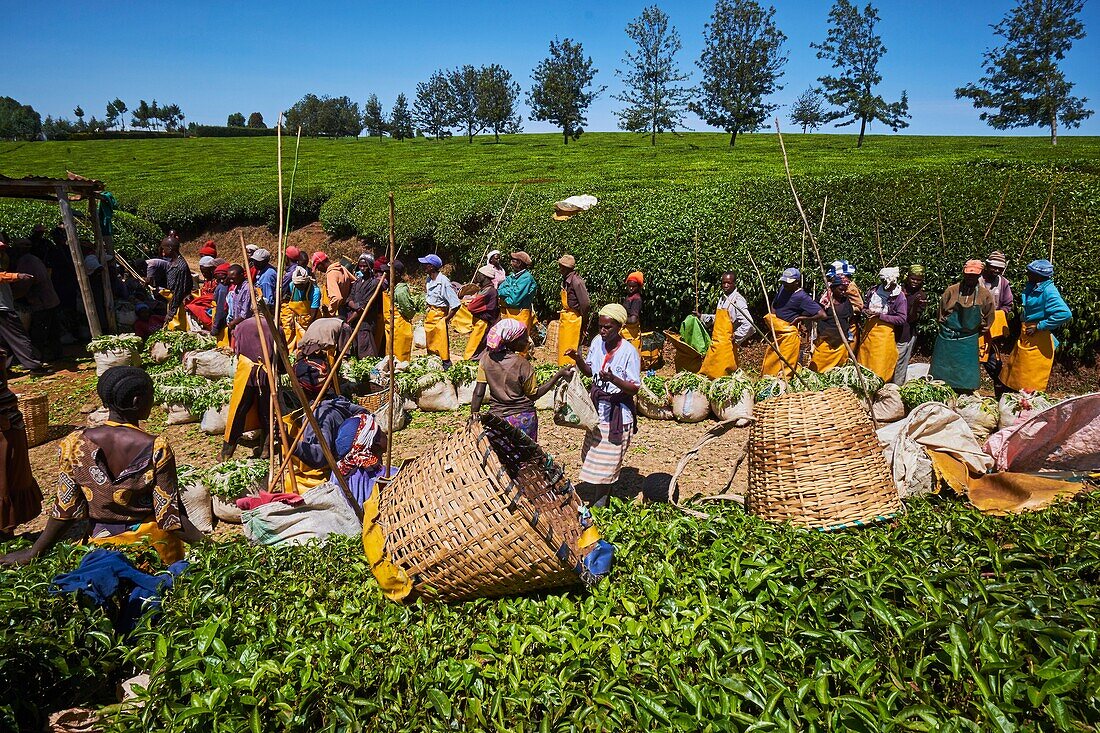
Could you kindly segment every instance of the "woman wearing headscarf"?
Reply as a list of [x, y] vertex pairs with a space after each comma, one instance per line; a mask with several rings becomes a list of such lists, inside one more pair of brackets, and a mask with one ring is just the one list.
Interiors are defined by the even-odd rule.
[[984, 333], [979, 336], [979, 357], [981, 362], [986, 365], [986, 370], [995, 381], [999, 378], [1002, 365], [998, 354], [997, 343], [1008, 336], [1008, 319], [1014, 307], [1014, 297], [1010, 282], [1002, 275], [1007, 266], [1007, 259], [1001, 251], [994, 251], [987, 257], [979, 285], [990, 291], [996, 306], [988, 333]]
[[1032, 261], [1027, 267], [1028, 283], [1021, 295], [1022, 309], [1022, 331], [1014, 349], [1007, 357], [1002, 374], [1002, 382], [1011, 390], [1046, 390], [1058, 341], [1052, 332], [1072, 320], [1072, 312], [1065, 302], [1052, 279], [1054, 269], [1052, 263], [1045, 259]]
[[[348, 417], [340, 426], [335, 436], [334, 455], [338, 457], [337, 469], [351, 493], [362, 507], [370, 498], [378, 479], [385, 475], [384, 457], [388, 443], [388, 437], [374, 417], [368, 411]], [[398, 473], [398, 467], [392, 466], [389, 473], [391, 477]], [[330, 479], [334, 483], [339, 483], [334, 472]]]
[[493, 285], [498, 288], [503, 283], [507, 276], [507, 274], [500, 261], [500, 250], [493, 250], [487, 254], [486, 267], [493, 269], [492, 281]]
[[359, 256], [358, 265], [358, 277], [351, 287], [347, 300], [348, 314], [346, 321], [353, 329], [362, 316], [363, 322], [356, 334], [355, 355], [358, 359], [382, 356], [382, 349], [374, 325], [378, 319], [382, 309], [383, 298], [379, 292], [383, 282], [381, 274], [374, 272], [372, 256], [365, 254]]
[[18, 397], [8, 388], [7, 354], [0, 349], [0, 538], [6, 538], [15, 527], [37, 517], [41, 510], [42, 494], [31, 469], [24, 419], [18, 404]]
[[[394, 260], [393, 266], [395, 285], [391, 287], [388, 282], [383, 287], [383, 304], [379, 319], [383, 320], [387, 344], [386, 349], [387, 353], [393, 353], [395, 359], [400, 362], [410, 362], [413, 343], [413, 329], [412, 320], [416, 312], [416, 307], [412, 300], [408, 284], [405, 280], [405, 269], [402, 262]], [[394, 323], [392, 329], [390, 325], [391, 301], [393, 305]]]
[[[339, 455], [335, 449], [338, 432], [345, 421], [352, 417], [365, 414], [366, 410], [342, 395], [337, 394], [330, 383], [324, 397], [313, 412], [321, 434], [314, 431], [311, 423], [305, 420], [301, 411], [286, 416], [284, 420], [288, 425], [288, 437], [292, 440], [302, 430], [302, 438], [292, 452], [289, 468], [294, 475], [284, 477], [284, 491], [301, 493], [322, 483], [332, 475], [320, 441], [325, 440], [335, 455]], [[315, 353], [300, 358], [296, 361], [292, 378], [296, 380], [309, 400], [314, 401], [321, 392], [332, 366], [322, 353]]]
[[895, 267], [887, 267], [880, 270], [880, 283], [866, 293], [862, 312], [865, 320], [860, 332], [860, 341], [857, 356], [859, 363], [868, 368], [885, 381], [890, 381], [893, 376], [898, 357], [896, 329], [902, 329], [906, 324], [907, 311], [906, 298], [899, 283], [900, 269]]
[[199, 263], [200, 273], [203, 279], [199, 287], [198, 295], [186, 303], [185, 307], [189, 315], [205, 329], [209, 331], [212, 327], [212, 313], [214, 302], [214, 291], [217, 285], [216, 272], [217, 263], [214, 257], [208, 255], [200, 258]]
[[561, 296], [561, 310], [559, 314], [559, 326], [557, 340], [557, 364], [562, 365], [569, 365], [573, 362], [565, 355], [568, 349], [578, 349], [586, 323], [591, 303], [584, 279], [575, 270], [575, 258], [567, 253], [558, 260], [559, 268], [562, 277]]
[[599, 312], [599, 335], [591, 341], [586, 360], [575, 349], [568, 354], [574, 361], [581, 372], [593, 380], [590, 396], [597, 410], [600, 422], [597, 429], [586, 433], [581, 456], [582, 462], [579, 481], [609, 487], [594, 503], [603, 506], [609, 501], [612, 485], [618, 481], [624, 458], [629, 448], [632, 434], [637, 431], [634, 398], [641, 384], [641, 364], [639, 352], [621, 336], [621, 330], [627, 319], [626, 309], [616, 302], [602, 308]]
[[627, 321], [623, 328], [623, 337], [634, 346], [636, 350], [641, 351], [641, 325], [640, 321], [643, 304], [642, 290], [644, 285], [644, 274], [640, 271], [633, 271], [627, 277], [624, 284], [626, 295], [622, 304], [627, 313]]
[[140, 429], [140, 422], [148, 418], [155, 400], [152, 379], [140, 368], [120, 366], [108, 369], [98, 380], [97, 392], [110, 417], [103, 426], [75, 431], [61, 441], [57, 495], [46, 527], [32, 547], [0, 557], [0, 564], [25, 563], [51, 549], [77, 520], [88, 520], [87, 538], [91, 544], [122, 545], [149, 542], [166, 565], [183, 558], [183, 542], [203, 541], [203, 536], [188, 520], [178, 490], [175, 457], [163, 435], [152, 435]]
[[292, 268], [289, 289], [281, 305], [280, 326], [289, 349], [294, 350], [306, 329], [317, 319], [321, 305], [321, 290], [305, 268], [297, 265]]
[[553, 388], [573, 367], [564, 367], [550, 380], [542, 385], [537, 384], [534, 369], [528, 360], [519, 354], [527, 348], [528, 336], [526, 325], [514, 319], [501, 319], [488, 331], [487, 346], [480, 357], [471, 409], [473, 415], [479, 414], [487, 389], [489, 393], [489, 413], [500, 417], [536, 442], [538, 438], [538, 417], [534, 403]]
[[425, 296], [427, 309], [424, 321], [427, 354], [439, 356], [445, 367], [449, 367], [451, 362], [449, 339], [449, 323], [461, 306], [461, 302], [449, 278], [440, 271], [443, 265], [441, 258], [435, 254], [429, 254], [418, 260], [423, 266], [426, 276], [426, 291]]
[[978, 345], [978, 336], [991, 325], [996, 305], [988, 290], [980, 286], [979, 281], [984, 264], [979, 260], [968, 260], [964, 267], [962, 280], [948, 287], [941, 297], [938, 310], [939, 331], [933, 352], [930, 369], [931, 377], [943, 381], [957, 391], [970, 392], [977, 389], [980, 383], [980, 371]]
[[500, 313], [497, 290], [493, 282], [492, 269], [486, 266], [481, 268], [475, 276], [474, 283], [479, 289], [477, 293], [466, 305], [470, 312], [473, 319], [473, 326], [465, 348], [464, 359], [468, 360], [479, 357], [485, 347], [488, 331], [499, 319]]
[[[817, 337], [809, 368], [815, 372], [822, 373], [846, 364], [849, 360], [849, 341], [852, 327], [860, 312], [859, 306], [853, 300], [848, 275], [838, 273], [830, 278], [829, 297], [825, 306], [826, 316], [817, 325]], [[862, 302], [862, 297], [857, 290], [856, 297]]]

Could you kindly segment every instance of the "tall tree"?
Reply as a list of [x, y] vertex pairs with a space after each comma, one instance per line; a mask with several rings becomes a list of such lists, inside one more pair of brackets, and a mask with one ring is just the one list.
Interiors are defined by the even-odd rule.
[[787, 57], [782, 48], [787, 37], [777, 27], [774, 21], [775, 7], [764, 8], [755, 0], [718, 0], [704, 32], [705, 45], [697, 65], [704, 72], [699, 98], [690, 108], [707, 123], [730, 133], [730, 146], [734, 146], [738, 132], [751, 132], [761, 127], [778, 105], [767, 101], [768, 96], [783, 88], [779, 83]]
[[391, 136], [397, 140], [401, 140], [413, 137], [415, 132], [413, 127], [412, 116], [409, 108], [407, 99], [405, 93], [399, 93], [393, 106], [389, 123], [389, 128]]
[[42, 120], [40, 114], [29, 105], [21, 104], [12, 97], [0, 97], [0, 140], [36, 140], [42, 130]]
[[227, 119], [227, 126], [232, 127], [245, 127], [245, 118], [242, 112], [236, 112], [229, 115]]
[[469, 143], [473, 142], [473, 137], [481, 132], [486, 126], [479, 113], [478, 102], [478, 91], [480, 79], [480, 71], [471, 65], [466, 65], [458, 69], [447, 73], [449, 92], [448, 98], [452, 106], [452, 113], [457, 125], [464, 129]]
[[583, 134], [587, 111], [592, 102], [604, 91], [606, 87], [592, 88], [592, 82], [598, 70], [593, 67], [591, 57], [584, 58], [582, 45], [567, 38], [559, 43], [556, 39], [549, 44], [549, 56], [538, 64], [532, 73], [534, 84], [528, 94], [527, 101], [531, 108], [531, 120], [550, 122], [562, 129], [565, 145], [571, 139], [576, 140]]
[[819, 91], [811, 86], [799, 96], [792, 107], [789, 119], [793, 124], [801, 127], [804, 134], [809, 130], [813, 130], [822, 126], [827, 120], [827, 116], [822, 95]]
[[132, 112], [132, 116], [131, 125], [136, 128], [148, 129], [151, 125], [151, 121], [153, 116], [151, 107], [144, 99], [140, 99], [137, 107]]
[[119, 124], [124, 132], [126, 123], [125, 116], [128, 110], [127, 106], [121, 99], [117, 98], [107, 103], [106, 108], [106, 124], [108, 128], [114, 127]]
[[485, 128], [493, 131], [495, 139], [499, 143], [499, 134], [515, 134], [522, 131], [522, 118], [516, 110], [520, 89], [518, 83], [514, 82], [509, 71], [496, 64], [480, 68], [477, 90], [477, 114]]
[[1017, 4], [993, 28], [995, 34], [1005, 39], [1004, 44], [984, 53], [985, 73], [977, 85], [972, 83], [955, 90], [956, 98], [971, 98], [974, 108], [995, 110], [981, 113], [980, 118], [996, 129], [1042, 125], [1050, 127], [1051, 145], [1056, 145], [1059, 119], [1065, 127], [1077, 127], [1094, 112], [1084, 107], [1088, 100], [1070, 95], [1073, 86], [1059, 66], [1075, 40], [1085, 38], [1085, 27], [1078, 17], [1084, 5], [1084, 0], [1018, 0]]
[[260, 112], [252, 112], [247, 121], [247, 127], [255, 129], [268, 129]]
[[877, 10], [869, 2], [862, 11], [849, 0], [836, 0], [829, 14], [829, 30], [824, 43], [810, 43], [811, 47], [817, 50], [817, 58], [831, 61], [838, 75], [820, 77], [826, 98], [836, 109], [828, 115], [828, 121], [847, 119], [836, 126], [844, 126], [860, 122], [860, 130], [857, 147], [862, 146], [868, 123], [878, 120], [895, 131], [908, 127], [908, 94], [903, 90], [899, 102], [888, 103], [872, 90], [883, 80], [876, 66], [887, 50], [874, 30], [880, 18]]
[[315, 137], [322, 134], [322, 110], [323, 102], [318, 96], [308, 92], [286, 112], [285, 119], [286, 130], [295, 130], [300, 126], [304, 135], [311, 137]]
[[77, 106], [74, 110], [74, 115], [77, 119], [77, 130], [86, 130], [87, 127], [85, 123], [84, 118], [85, 113], [81, 106], [77, 104]]
[[177, 104], [171, 103], [163, 106], [156, 117], [163, 122], [166, 131], [174, 131], [183, 129], [183, 121], [186, 117]]
[[675, 58], [681, 47], [679, 35], [675, 28], [669, 25], [668, 15], [655, 5], [644, 9], [641, 15], [627, 25], [626, 32], [637, 48], [627, 51], [623, 60], [626, 70], [615, 70], [626, 86], [622, 93], [611, 97], [627, 105], [616, 112], [621, 130], [650, 134], [651, 145], [655, 145], [657, 133], [683, 127], [683, 116], [693, 95], [692, 90], [679, 85], [690, 77], [681, 72]]
[[381, 138], [386, 131], [386, 120], [382, 106], [376, 94], [371, 94], [363, 109], [363, 128], [365, 128], [368, 136], [376, 136]]
[[424, 133], [438, 139], [450, 135], [450, 129], [458, 124], [454, 111], [454, 105], [450, 98], [451, 90], [446, 74], [442, 71], [435, 71], [427, 82], [418, 82], [416, 96], [412, 111], [413, 120]]

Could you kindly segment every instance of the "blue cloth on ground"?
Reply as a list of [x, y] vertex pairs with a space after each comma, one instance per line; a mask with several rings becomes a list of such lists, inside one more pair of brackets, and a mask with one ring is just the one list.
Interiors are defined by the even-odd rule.
[[130, 632], [146, 611], [157, 611], [160, 606], [162, 593], [171, 588], [176, 577], [183, 573], [190, 564], [185, 561], [179, 561], [169, 566], [166, 572], [155, 575], [151, 575], [135, 568], [121, 551], [96, 548], [85, 555], [77, 569], [54, 577], [48, 590], [53, 594], [81, 592], [99, 606], [110, 609], [112, 602], [116, 595], [129, 594], [124, 598], [119, 598], [120, 614], [115, 624], [117, 631]]

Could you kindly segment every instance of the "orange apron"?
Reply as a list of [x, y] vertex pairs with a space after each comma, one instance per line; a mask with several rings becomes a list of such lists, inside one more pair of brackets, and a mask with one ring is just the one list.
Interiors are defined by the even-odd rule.
[[[764, 315], [765, 324], [770, 327], [764, 333], [769, 336], [774, 331], [778, 350], [783, 357], [793, 368], [797, 368], [801, 344], [801, 340], [797, 326], [793, 325], [771, 313]], [[789, 379], [791, 375], [789, 369], [770, 346], [764, 356], [761, 369], [762, 375], [779, 376], [785, 379]]]
[[562, 308], [560, 312], [557, 340], [557, 362], [559, 366], [574, 365], [573, 359], [564, 355], [566, 351], [572, 349], [579, 351], [582, 326], [582, 315], [568, 306], [567, 292], [563, 289], [561, 293], [561, 300]]
[[737, 348], [734, 342], [734, 331], [733, 324], [727, 309], [719, 307], [716, 311], [711, 343], [700, 368], [700, 374], [715, 379], [731, 373], [737, 370]]

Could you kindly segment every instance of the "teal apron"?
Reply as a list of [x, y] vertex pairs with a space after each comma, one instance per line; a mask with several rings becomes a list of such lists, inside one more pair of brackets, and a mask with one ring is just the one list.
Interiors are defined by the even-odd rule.
[[977, 389], [980, 383], [979, 336], [981, 330], [982, 316], [975, 297], [975, 304], [970, 306], [957, 306], [940, 327], [931, 362], [930, 375], [935, 379], [941, 380], [958, 391], [972, 391]]

